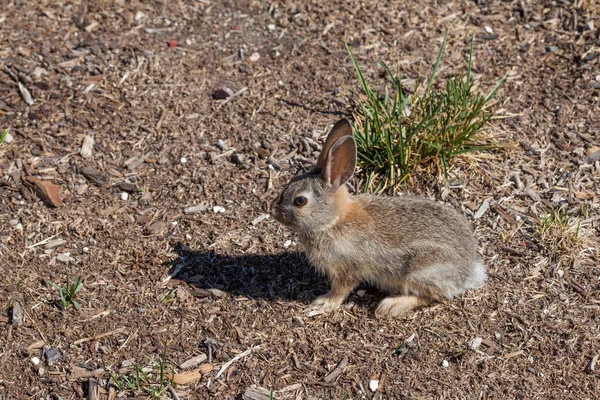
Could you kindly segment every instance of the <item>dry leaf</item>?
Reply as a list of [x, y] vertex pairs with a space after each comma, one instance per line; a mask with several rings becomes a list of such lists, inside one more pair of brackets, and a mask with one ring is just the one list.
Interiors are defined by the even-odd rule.
[[35, 192], [47, 205], [55, 207], [59, 207], [63, 206], [62, 200], [59, 194], [59, 186], [56, 185], [48, 181], [42, 180], [34, 177], [28, 176], [27, 180], [34, 185]]

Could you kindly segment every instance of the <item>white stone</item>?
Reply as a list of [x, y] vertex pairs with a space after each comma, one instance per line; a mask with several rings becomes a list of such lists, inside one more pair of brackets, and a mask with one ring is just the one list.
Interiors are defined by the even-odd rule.
[[369, 383], [369, 387], [372, 392], [375, 392], [379, 387], [379, 381], [377, 380], [371, 380]]
[[218, 213], [223, 213], [227, 210], [224, 207], [220, 206], [214, 206], [213, 208], [213, 212]]
[[129, 194], [126, 192], [122, 192], [120, 196], [121, 200], [126, 201], [129, 199]]
[[13, 142], [13, 137], [10, 133], [10, 132], [6, 134], [4, 142], [7, 144], [9, 144]]
[[477, 350], [481, 345], [483, 339], [479, 337], [475, 337], [477, 338], [474, 338], [470, 341], [469, 346], [473, 351]]
[[181, 164], [185, 164], [187, 163], [187, 159], [185, 157], [181, 157], [180, 162]]
[[443, 360], [441, 365], [443, 366], [441, 367], [448, 368], [449, 366], [449, 364], [447, 360]]
[[36, 366], [40, 364], [40, 359], [38, 357], [34, 357], [30, 359], [31, 363]]
[[249, 60], [253, 62], [257, 62], [260, 58], [260, 54], [258, 52], [253, 52], [249, 58]]
[[283, 245], [285, 248], [289, 248], [287, 247], [291, 246], [292, 242], [291, 240], [287, 240], [287, 241], [283, 243]]

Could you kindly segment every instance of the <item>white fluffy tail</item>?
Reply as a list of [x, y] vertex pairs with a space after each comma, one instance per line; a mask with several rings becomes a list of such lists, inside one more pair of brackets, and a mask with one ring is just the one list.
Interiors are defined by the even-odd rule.
[[487, 279], [487, 274], [486, 267], [480, 262], [475, 262], [473, 268], [472, 273], [466, 280], [464, 284], [465, 289], [474, 289], [484, 284]]

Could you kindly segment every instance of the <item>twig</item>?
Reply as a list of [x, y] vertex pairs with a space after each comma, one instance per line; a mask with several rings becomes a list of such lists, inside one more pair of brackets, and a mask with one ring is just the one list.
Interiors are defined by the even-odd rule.
[[233, 99], [246, 91], [249, 88], [245, 87], [241, 89], [240, 90], [229, 97], [224, 101], [221, 103], [217, 109], [218, 110]]
[[333, 371], [324, 378], [325, 383], [332, 383], [336, 378], [342, 374], [343, 370], [348, 364], [348, 359], [346, 356], [337, 366]]
[[54, 235], [41, 241], [31, 245], [26, 248], [31, 249], [39, 246], [44, 245], [50, 241], [58, 235]]
[[172, 395], [174, 400], [180, 400], [180, 398], [171, 385], [169, 385], [168, 388], [169, 391]]
[[88, 341], [100, 339], [111, 335], [120, 333], [124, 331], [125, 331], [125, 327], [122, 327], [117, 329], [100, 334], [93, 336], [81, 339], [78, 340], [73, 343], [75, 345], [83, 343]]
[[215, 380], [219, 378], [226, 369], [232, 364], [238, 360], [244, 357], [254, 350], [260, 347], [260, 345], [259, 345], [252, 347], [241, 353], [236, 356], [224, 364], [216, 375]]

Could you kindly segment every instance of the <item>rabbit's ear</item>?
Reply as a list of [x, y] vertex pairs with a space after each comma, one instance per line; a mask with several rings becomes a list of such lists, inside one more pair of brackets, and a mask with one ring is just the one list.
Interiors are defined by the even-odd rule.
[[336, 189], [345, 184], [353, 174], [355, 169], [357, 157], [355, 139], [351, 136], [344, 136], [338, 139], [333, 144], [330, 148], [324, 161], [325, 164], [321, 171], [321, 178], [325, 181], [327, 185]]
[[343, 137], [348, 136], [352, 138], [352, 128], [350, 122], [345, 118], [338, 121], [334, 126], [329, 133], [321, 152], [318, 158], [317, 165], [322, 171], [325, 167], [325, 160], [328, 156], [330, 150], [334, 143], [339, 139]]

